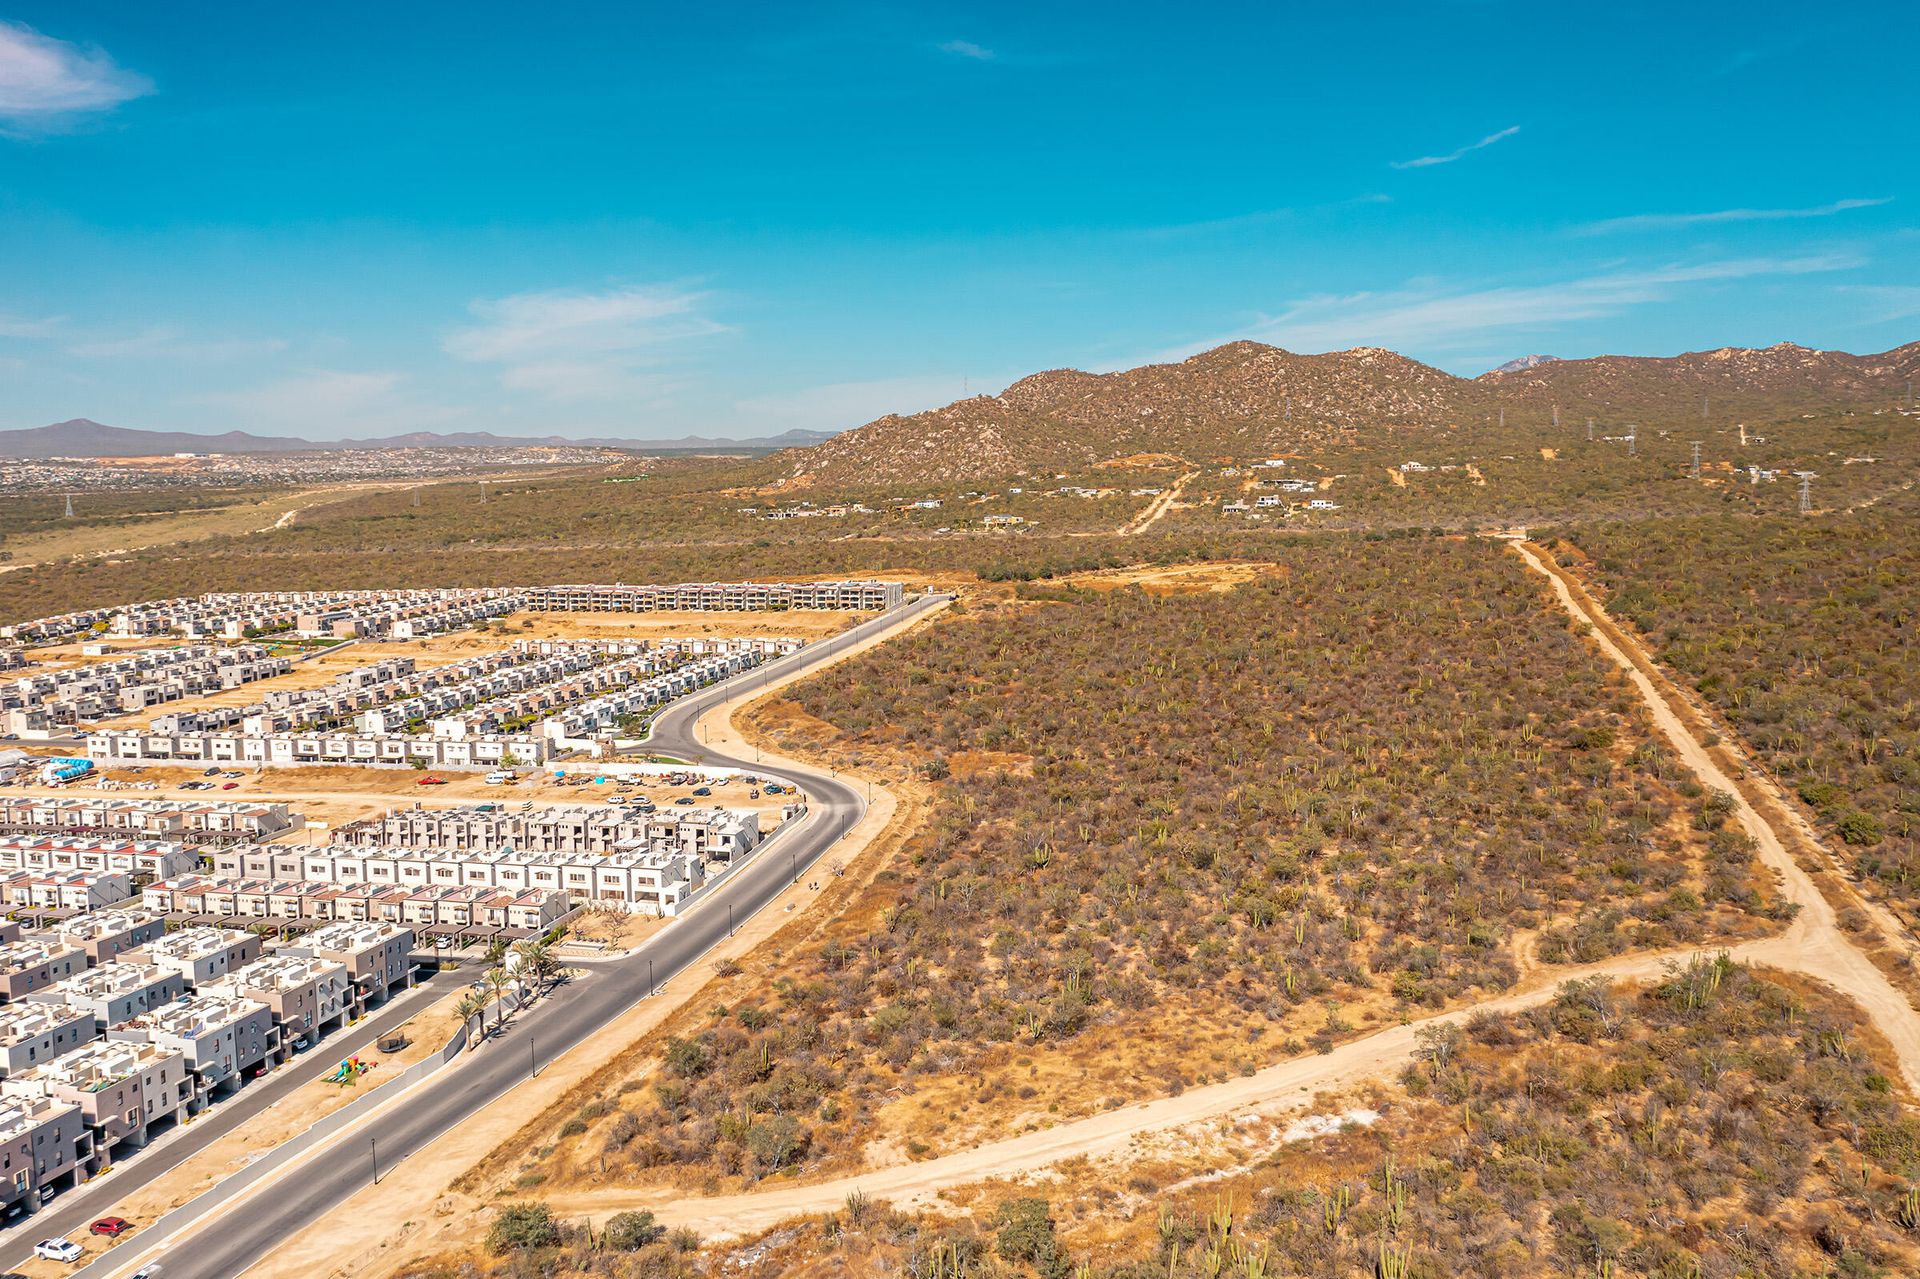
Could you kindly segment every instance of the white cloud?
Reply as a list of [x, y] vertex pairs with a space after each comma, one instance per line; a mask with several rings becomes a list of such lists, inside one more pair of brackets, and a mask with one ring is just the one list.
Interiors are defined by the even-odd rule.
[[1850, 295], [1865, 299], [1874, 309], [1874, 314], [1864, 318], [1871, 322], [1883, 322], [1909, 318], [1920, 314], [1920, 286], [1902, 285], [1877, 285], [1873, 286], [1847, 286], [1844, 291]]
[[475, 301], [469, 308], [480, 323], [449, 335], [442, 348], [462, 360], [500, 365], [505, 386], [561, 400], [611, 399], [660, 393], [660, 379], [640, 372], [662, 362], [662, 348], [731, 331], [701, 312], [708, 295], [669, 285], [627, 287], [603, 292], [541, 291]]
[[938, 47], [941, 51], [959, 57], [979, 61], [992, 61], [996, 56], [994, 51], [971, 41], [957, 39], [942, 43]]
[[281, 352], [288, 347], [284, 340], [273, 338], [251, 339], [194, 339], [175, 326], [156, 326], [127, 337], [101, 338], [75, 342], [64, 348], [68, 354], [86, 358], [161, 358], [206, 363], [214, 363]]
[[24, 25], [0, 22], [0, 120], [16, 125], [48, 125], [77, 114], [108, 109], [154, 91], [149, 79], [118, 66], [106, 52], [47, 37]]
[[1296, 301], [1277, 314], [1260, 317], [1244, 329], [1159, 357], [1170, 360], [1235, 339], [1253, 339], [1300, 351], [1321, 351], [1368, 345], [1433, 352], [1456, 351], [1494, 331], [1544, 328], [1573, 321], [1612, 316], [1638, 306], [1669, 300], [1688, 286], [1769, 276], [1794, 276], [1851, 269], [1864, 265], [1866, 260], [1847, 253], [1787, 258], [1749, 258], [1611, 271], [1539, 285], [1462, 288], [1421, 280], [1395, 291], [1313, 296]]
[[1674, 214], [1644, 214], [1601, 220], [1575, 228], [1581, 234], [1594, 235], [1625, 231], [1680, 228], [1701, 225], [1728, 223], [1822, 218], [1853, 210], [1881, 206], [1892, 202], [1891, 197], [1843, 199], [1822, 205], [1800, 208], [1737, 208], [1705, 212]]
[[270, 433], [294, 433], [323, 439], [373, 436], [441, 427], [465, 417], [462, 410], [420, 402], [408, 389], [399, 373], [331, 370], [311, 370], [256, 387], [202, 396], [200, 402], [230, 409], [240, 429]]
[[1460, 159], [1470, 153], [1490, 146], [1520, 132], [1520, 126], [1514, 125], [1500, 130], [1446, 154], [1423, 156], [1411, 160], [1391, 162], [1391, 167], [1398, 169], [1420, 168], [1451, 163]]
[[[858, 426], [889, 413], [909, 414], [961, 399], [968, 389], [963, 379], [951, 375], [840, 382], [738, 400], [733, 407], [742, 420], [770, 434], [789, 429], [837, 430]], [[991, 394], [988, 386], [975, 382], [970, 388], [972, 394]]]
[[37, 339], [53, 336], [65, 322], [64, 317], [53, 317], [31, 318], [0, 313], [0, 338]]

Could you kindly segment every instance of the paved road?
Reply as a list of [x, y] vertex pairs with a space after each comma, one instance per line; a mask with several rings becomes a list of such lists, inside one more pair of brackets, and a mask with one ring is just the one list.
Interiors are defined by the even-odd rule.
[[[233, 1214], [215, 1230], [202, 1230], [163, 1251], [165, 1279], [235, 1279], [275, 1247], [367, 1184], [373, 1175], [376, 1144], [381, 1178], [405, 1175], [404, 1160], [526, 1079], [535, 1063], [560, 1055], [627, 1011], [657, 985], [686, 970], [727, 934], [729, 918], [744, 923], [826, 854], [865, 812], [865, 789], [808, 769], [783, 769], [779, 776], [799, 783], [810, 798], [809, 814], [779, 831], [762, 852], [673, 925], [623, 959], [596, 966], [591, 974], [554, 992], [509, 1024], [501, 1041], [489, 1043], [447, 1077], [427, 1082], [406, 1105], [380, 1123], [368, 1142], [355, 1138], [320, 1150], [272, 1192], [269, 1208]], [[694, 725], [700, 714], [732, 695], [749, 694], [769, 679], [816, 664], [880, 630], [888, 630], [932, 609], [943, 597], [921, 597], [892, 612], [680, 701], [654, 719], [648, 750], [717, 766], [755, 769], [754, 761], [735, 759], [696, 742]], [[114, 1274], [117, 1267], [96, 1265], [76, 1273], [90, 1277]]]
[[363, 1050], [377, 1038], [410, 1019], [458, 984], [459, 973], [448, 970], [428, 973], [419, 984], [431, 987], [433, 993], [387, 1004], [357, 1025], [323, 1039], [310, 1054], [300, 1056], [263, 1080], [250, 1082], [236, 1095], [214, 1105], [191, 1125], [163, 1138], [163, 1143], [119, 1163], [111, 1177], [62, 1193], [48, 1206], [0, 1234], [0, 1255], [21, 1263], [35, 1241], [57, 1236], [78, 1236], [91, 1222], [114, 1212], [115, 1206], [129, 1194], [143, 1188], [299, 1088], [332, 1071], [341, 1058]]

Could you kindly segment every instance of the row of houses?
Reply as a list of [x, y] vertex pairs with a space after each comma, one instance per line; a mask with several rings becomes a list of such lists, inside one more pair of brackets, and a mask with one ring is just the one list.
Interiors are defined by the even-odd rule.
[[407, 640], [517, 610], [650, 612], [663, 610], [724, 611], [796, 609], [883, 611], [898, 605], [904, 596], [902, 584], [873, 581], [839, 581], [810, 583], [576, 584], [515, 588], [307, 592], [229, 592], [78, 611], [0, 626], [0, 638], [36, 644], [99, 630], [125, 637], [167, 634], [238, 639], [257, 633], [307, 629], [309, 634], [355, 634]]
[[403, 659], [404, 671], [384, 661], [367, 670], [382, 668], [376, 678], [353, 678], [361, 673], [354, 670], [319, 688], [302, 690], [269, 690], [263, 703], [243, 725], [246, 732], [261, 733], [307, 727], [320, 728], [339, 724], [369, 709], [488, 676], [492, 673], [538, 659], [542, 655], [522, 643], [425, 670], [416, 670], [413, 659]]
[[567, 893], [545, 889], [516, 890], [442, 884], [417, 887], [388, 884], [302, 880], [242, 879], [216, 875], [188, 875], [147, 885], [141, 892], [141, 906], [177, 920], [196, 919], [223, 921], [377, 923], [408, 927], [437, 937], [529, 937], [545, 933], [562, 921], [573, 908]]
[[430, 809], [417, 806], [388, 812], [385, 816], [342, 825], [334, 835], [336, 848], [427, 848], [475, 854], [515, 851], [542, 853], [606, 853], [635, 844], [676, 848], [709, 860], [729, 860], [753, 850], [761, 838], [759, 815], [755, 811], [692, 807], [645, 812], [606, 805], [558, 805], [509, 813], [491, 805]]
[[187, 840], [209, 836], [243, 836], [258, 842], [290, 829], [299, 816], [285, 803], [261, 801], [235, 802], [23, 795], [0, 797], [0, 835], [53, 831], [76, 835], [122, 835], [155, 840]]
[[[446, 888], [497, 890], [515, 895], [538, 894], [542, 909], [551, 895], [589, 908], [665, 916], [675, 915], [704, 883], [706, 861], [695, 853], [667, 846], [632, 845], [601, 853], [538, 853], [507, 850], [482, 855], [441, 849], [364, 848], [288, 849], [264, 845], [249, 856], [232, 855], [215, 861], [214, 874], [264, 876], [243, 881], [264, 893], [275, 884], [349, 886], [411, 890]], [[404, 922], [441, 922], [408, 917], [417, 907], [401, 903], [392, 917]], [[315, 896], [311, 887], [287, 887], [288, 897]], [[540, 927], [503, 915], [500, 921], [518, 927]], [[307, 917], [289, 905], [277, 912], [291, 918]]]
[[290, 672], [290, 659], [269, 656], [260, 646], [245, 645], [226, 649], [201, 646], [136, 654], [122, 659], [23, 676], [0, 685], [0, 710], [7, 712], [9, 731], [38, 731], [50, 725], [136, 713], [150, 706], [239, 687]]
[[544, 739], [525, 733], [490, 735], [460, 740], [384, 734], [274, 732], [260, 735], [227, 731], [162, 733], [127, 730], [92, 732], [85, 737], [87, 756], [97, 764], [164, 762], [279, 767], [333, 765], [407, 767], [416, 765], [441, 769], [483, 769], [542, 764], [551, 756]]
[[900, 605], [905, 593], [901, 583], [865, 580], [803, 583], [715, 583], [580, 585], [539, 586], [528, 589], [526, 607], [536, 611], [597, 612], [816, 610], [883, 611]]
[[124, 836], [61, 834], [35, 832], [0, 836], [0, 874], [27, 872], [104, 872], [151, 879], [185, 872], [200, 865], [200, 854], [192, 847], [177, 840], [136, 839]]

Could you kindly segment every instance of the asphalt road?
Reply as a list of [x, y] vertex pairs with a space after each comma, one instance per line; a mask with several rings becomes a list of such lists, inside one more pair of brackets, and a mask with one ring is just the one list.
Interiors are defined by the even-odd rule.
[[[809, 797], [809, 814], [782, 830], [738, 872], [666, 930], [621, 960], [595, 965], [591, 974], [548, 995], [460, 1066], [427, 1082], [365, 1140], [353, 1138], [319, 1150], [282, 1181], [260, 1207], [224, 1218], [217, 1229], [199, 1230], [162, 1252], [165, 1279], [235, 1279], [291, 1235], [323, 1216], [373, 1179], [376, 1154], [380, 1179], [406, 1175], [406, 1159], [528, 1078], [537, 1063], [565, 1053], [694, 963], [726, 935], [730, 919], [742, 924], [827, 854], [866, 810], [865, 789], [810, 769], [783, 769], [778, 776], [798, 783]], [[746, 694], [788, 671], [809, 667], [878, 631], [891, 628], [929, 610], [941, 597], [920, 597], [885, 615], [673, 704], [653, 721], [648, 751], [714, 766], [757, 770], [754, 761], [733, 758], [695, 741], [695, 722], [704, 711], [732, 696]], [[113, 1274], [117, 1268], [98, 1264], [77, 1273], [89, 1276]]]
[[416, 1015], [460, 981], [457, 971], [427, 972], [419, 985], [432, 985], [437, 993], [399, 1003], [391, 1001], [355, 1026], [322, 1039], [310, 1053], [299, 1056], [264, 1079], [248, 1082], [237, 1094], [215, 1104], [190, 1125], [162, 1138], [164, 1144], [139, 1152], [118, 1165], [111, 1177], [62, 1193], [48, 1207], [28, 1215], [0, 1235], [0, 1256], [23, 1262], [35, 1241], [52, 1237], [78, 1236], [95, 1220], [114, 1213], [116, 1204], [128, 1195], [148, 1185], [299, 1088], [332, 1071], [343, 1057], [363, 1050], [376, 1039]]

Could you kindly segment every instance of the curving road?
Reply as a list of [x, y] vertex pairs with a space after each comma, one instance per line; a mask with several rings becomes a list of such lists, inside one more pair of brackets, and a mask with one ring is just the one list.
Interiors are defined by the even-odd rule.
[[[235, 1279], [288, 1238], [367, 1185], [373, 1175], [376, 1146], [380, 1179], [405, 1174], [405, 1160], [460, 1122], [507, 1094], [540, 1063], [563, 1054], [624, 1013], [661, 983], [686, 970], [727, 935], [729, 920], [743, 922], [765, 906], [832, 848], [866, 811], [865, 790], [823, 772], [783, 766], [779, 776], [799, 784], [810, 799], [807, 816], [781, 827], [753, 858], [665, 930], [620, 960], [595, 965], [590, 974], [551, 993], [505, 1028], [504, 1041], [485, 1045], [458, 1067], [430, 1080], [372, 1129], [321, 1149], [292, 1172], [256, 1207], [223, 1216], [215, 1229], [201, 1229], [162, 1250], [165, 1279]], [[697, 742], [695, 724], [705, 710], [784, 675], [821, 665], [868, 638], [907, 625], [950, 597], [925, 595], [839, 634], [674, 703], [654, 719], [648, 750], [714, 766], [756, 769], [754, 761], [733, 758]], [[131, 1250], [117, 1250], [75, 1274], [101, 1279], [130, 1268]]]

